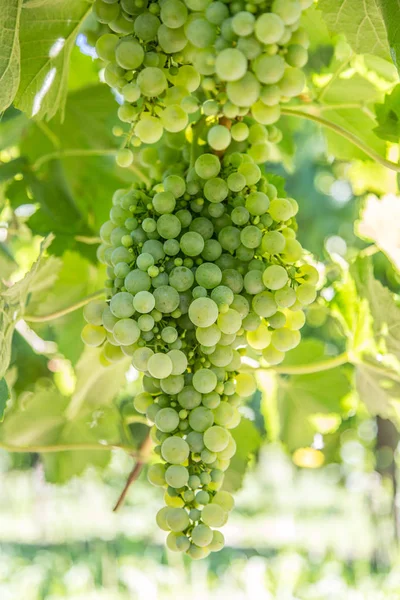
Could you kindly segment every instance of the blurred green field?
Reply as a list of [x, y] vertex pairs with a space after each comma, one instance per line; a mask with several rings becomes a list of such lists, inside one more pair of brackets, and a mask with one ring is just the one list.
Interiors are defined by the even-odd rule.
[[[93, 470], [63, 486], [55, 486], [45, 482], [39, 465], [28, 470], [15, 470], [6, 454], [1, 454], [2, 488], [0, 503], [0, 600], [56, 600], [66, 598], [76, 600], [163, 600], [187, 598], [219, 600], [231, 599], [290, 600], [394, 600], [400, 597], [400, 567], [395, 546], [390, 492], [375, 472], [367, 472], [363, 467], [362, 452], [356, 446], [341, 466], [332, 464], [319, 470], [297, 469], [278, 447], [271, 446], [263, 449], [258, 465], [247, 473], [243, 490], [236, 495], [237, 506], [225, 531], [227, 544], [224, 550], [198, 563], [164, 550], [162, 533], [154, 526], [154, 514], [162, 503], [161, 493], [147, 484], [144, 473], [131, 489], [127, 503], [117, 515], [111, 509], [130, 464], [125, 456], [116, 453], [106, 475], [107, 486]], [[345, 486], [337, 483], [344, 477]]]

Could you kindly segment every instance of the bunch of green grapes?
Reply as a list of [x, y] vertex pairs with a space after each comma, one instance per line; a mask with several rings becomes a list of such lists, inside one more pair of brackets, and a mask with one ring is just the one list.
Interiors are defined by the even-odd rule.
[[[118, 113], [120, 121], [131, 124], [134, 144], [152, 144], [159, 141], [164, 131], [175, 133], [186, 129], [191, 116], [198, 111], [198, 100], [191, 94], [199, 87], [201, 79], [195, 68], [189, 64], [183, 64], [175, 54], [182, 48], [177, 29], [169, 29], [162, 22], [163, 13], [158, 2], [154, 2], [149, 5], [146, 0], [121, 0], [121, 2], [111, 2], [107, 0], [95, 0], [94, 11], [99, 22], [108, 26], [109, 30], [96, 41], [96, 53], [106, 64], [104, 71], [104, 81], [119, 94], [122, 100]], [[123, 166], [128, 166], [133, 159], [132, 153], [124, 152], [116, 160]]]
[[114, 195], [109, 220], [100, 228], [102, 242], [98, 254], [99, 260], [107, 265], [108, 302], [92, 302], [83, 310], [87, 323], [82, 332], [83, 341], [90, 346], [102, 346], [102, 356], [105, 364], [130, 356], [132, 365], [143, 374], [144, 391], [135, 398], [134, 407], [154, 423], [153, 436], [160, 461], [149, 468], [149, 479], [153, 484], [165, 487], [166, 506], [157, 515], [158, 526], [169, 532], [167, 542], [169, 549], [186, 552], [193, 558], [200, 558], [223, 546], [223, 535], [214, 529], [223, 525], [233, 505], [232, 496], [221, 490], [224, 474], [235, 451], [235, 443], [230, 431], [241, 421], [238, 406], [243, 398], [251, 396], [257, 388], [253, 376], [242, 371], [242, 357], [248, 354], [269, 365], [281, 363], [286, 352], [299, 344], [301, 328], [306, 320], [302, 308], [315, 300], [318, 274], [314, 267], [304, 262], [303, 250], [296, 238], [295, 216], [299, 207], [294, 199], [281, 197], [248, 154], [232, 153], [220, 159], [215, 154], [206, 153], [199, 156], [192, 167], [180, 166], [181, 172], [167, 175], [162, 181], [151, 186], [135, 185], [129, 190], [118, 190]]
[[[300, 23], [301, 12], [311, 4], [313, 0], [273, 0], [271, 7], [267, 9], [264, 3], [249, 3], [202, 0], [167, 0], [151, 2], [147, 0], [124, 0], [113, 2], [109, 0], [96, 0], [94, 10], [99, 21], [109, 27], [110, 31], [99, 38], [96, 44], [97, 55], [107, 63], [104, 74], [105, 81], [122, 95], [123, 101], [118, 113], [121, 120], [132, 125], [134, 143], [156, 143], [161, 137], [164, 130], [175, 133], [185, 129], [190, 120], [197, 120], [201, 112], [217, 124], [222, 116], [236, 123], [231, 129], [219, 124], [209, 130], [208, 143], [214, 150], [225, 150], [232, 140], [244, 141], [247, 132], [241, 121], [243, 117], [249, 116], [258, 123], [266, 126], [277, 122], [280, 116], [280, 104], [300, 94], [305, 87], [305, 77], [302, 69], [307, 61], [308, 38]], [[132, 153], [124, 152], [117, 158], [123, 167], [132, 158]], [[263, 152], [257, 148], [260, 158], [266, 156], [266, 144]]]

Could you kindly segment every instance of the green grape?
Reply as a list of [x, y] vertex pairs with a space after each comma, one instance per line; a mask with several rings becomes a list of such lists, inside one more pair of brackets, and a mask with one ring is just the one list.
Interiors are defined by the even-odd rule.
[[222, 273], [220, 268], [216, 265], [212, 263], [202, 263], [196, 270], [195, 277], [198, 284], [206, 289], [211, 289], [216, 288], [220, 284], [222, 277]]
[[226, 523], [227, 518], [227, 514], [223, 508], [218, 504], [213, 502], [213, 503], [205, 505], [201, 512], [201, 518], [204, 523], [210, 527], [220, 527]]
[[167, 87], [167, 80], [163, 71], [156, 67], [145, 67], [139, 74], [137, 78], [137, 83], [139, 87], [141, 92], [144, 96], [151, 97], [156, 97], [163, 93]]
[[236, 13], [232, 20], [231, 25], [233, 30], [238, 36], [242, 36], [244, 37], [249, 35], [253, 32], [255, 24], [255, 18], [253, 14], [249, 12], [245, 11], [241, 11]]
[[212, 542], [213, 538], [213, 532], [211, 528], [203, 524], [199, 524], [194, 527], [192, 531], [192, 539], [194, 544], [201, 547], [206, 547]]
[[215, 374], [211, 371], [207, 369], [200, 369], [194, 373], [192, 384], [195, 390], [203, 394], [208, 394], [214, 390], [217, 384], [217, 378]]
[[285, 352], [294, 348], [299, 344], [300, 340], [300, 335], [299, 331], [295, 330], [291, 330], [287, 328], [278, 329], [272, 332], [271, 343], [278, 351]]
[[157, 142], [161, 138], [163, 131], [163, 127], [161, 123], [157, 118], [144, 114], [141, 118], [137, 123], [134, 130], [136, 136], [144, 143], [152, 144]]
[[218, 408], [217, 407], [221, 402], [220, 395], [216, 392], [210, 392], [212, 393], [205, 394], [202, 399], [202, 404], [206, 407], [210, 409]]
[[192, 287], [194, 280], [194, 276], [192, 271], [186, 267], [180, 266], [181, 267], [176, 267], [172, 270], [169, 279], [169, 284], [179, 292], [183, 292], [190, 289]]
[[265, 286], [262, 279], [262, 273], [258, 270], [249, 270], [246, 274], [244, 278], [244, 287], [247, 293], [254, 295], [259, 293], [265, 290]]
[[210, 500], [210, 496], [206, 491], [202, 490], [198, 492], [197, 491], [195, 498], [197, 503], [201, 505], [206, 505], [208, 504]]
[[281, 17], [281, 18], [286, 25], [292, 25], [300, 18], [301, 14], [301, 3], [297, 0], [274, 0], [272, 4], [272, 11]]
[[298, 286], [296, 290], [296, 296], [300, 303], [304, 305], [310, 304], [315, 301], [316, 295], [316, 289], [311, 283], [305, 283]]
[[153, 295], [148, 291], [139, 291], [134, 297], [133, 302], [133, 306], [136, 311], [140, 313], [150, 313], [155, 306], [155, 299]]
[[223, 81], [236, 81], [245, 76], [247, 69], [247, 59], [241, 51], [234, 48], [227, 48], [218, 53], [215, 63], [215, 68], [217, 76]]
[[218, 425], [229, 428], [229, 424], [234, 417], [235, 413], [235, 409], [231, 405], [226, 402], [221, 402], [216, 409], [213, 411], [214, 415], [214, 422]]
[[88, 346], [95, 347], [99, 346], [105, 341], [106, 337], [106, 331], [102, 326], [98, 325], [86, 324], [82, 330], [81, 334], [81, 338], [84, 343]]
[[182, 51], [186, 46], [188, 41], [184, 31], [184, 27], [174, 28], [169, 28], [164, 24], [159, 27], [157, 34], [160, 46], [165, 53], [170, 54], [176, 53]]
[[187, 553], [192, 559], [197, 560], [207, 557], [210, 552], [207, 548], [203, 547], [199, 547], [194, 544], [191, 544], [187, 552]]
[[149, 12], [143, 12], [142, 14], [138, 15], [134, 22], [134, 31], [137, 37], [145, 42], [153, 40], [156, 38], [158, 29], [160, 25], [160, 21], [157, 16]]
[[133, 353], [132, 358], [132, 364], [137, 370], [142, 372], [147, 370], [147, 363], [150, 358], [154, 353], [152, 349], [147, 347], [139, 348]]
[[209, 22], [215, 25], [221, 25], [229, 16], [229, 10], [227, 6], [221, 1], [217, 0], [217, 1], [212, 2], [207, 6], [206, 11], [206, 17]]
[[103, 348], [104, 357], [106, 358], [109, 363], [113, 363], [118, 362], [124, 358], [124, 355], [122, 351], [119, 346], [116, 346], [106, 342]]
[[187, 9], [184, 3], [179, 0], [166, 0], [161, 6], [160, 16], [163, 23], [168, 27], [174, 29], [181, 27], [185, 23], [187, 19], [188, 13]]
[[177, 175], [170, 175], [165, 178], [163, 182], [164, 188], [166, 192], [171, 192], [175, 198], [179, 198], [184, 194], [186, 190], [186, 186], [185, 182], [183, 178]]
[[168, 526], [173, 532], [180, 532], [185, 530], [189, 525], [189, 517], [186, 511], [182, 508], [169, 508], [165, 515], [165, 519]]
[[191, 304], [189, 308], [189, 317], [192, 323], [198, 327], [208, 327], [213, 324], [217, 320], [218, 316], [218, 307], [216, 303], [209, 298], [196, 298]]
[[139, 339], [140, 335], [140, 330], [138, 324], [134, 320], [127, 318], [123, 318], [116, 323], [113, 329], [113, 335], [118, 344], [123, 345], [130, 345], [135, 343]]
[[116, 161], [118, 165], [119, 166], [123, 168], [129, 167], [132, 164], [133, 160], [133, 153], [130, 149], [126, 148], [118, 150], [118, 151], [116, 155]]
[[108, 305], [105, 302], [93, 300], [86, 305], [83, 310], [83, 315], [86, 322], [92, 325], [96, 325], [98, 326], [103, 325], [103, 313], [105, 309]]
[[262, 355], [263, 357], [269, 365], [277, 365], [281, 363], [284, 359], [285, 357], [285, 352], [280, 351], [275, 348], [275, 347], [271, 345], [269, 346], [263, 350]]
[[271, 340], [271, 333], [264, 323], [260, 323], [258, 327], [253, 331], [248, 331], [246, 337], [248, 343], [253, 349], [257, 350], [261, 350], [267, 347]]
[[278, 14], [270, 13], [265, 13], [258, 17], [255, 26], [255, 35], [260, 42], [264, 44], [274, 44], [280, 41], [285, 29], [284, 23]]
[[119, 292], [112, 297], [110, 304], [110, 309], [112, 313], [115, 317], [123, 319], [132, 316], [134, 312], [133, 301], [133, 297], [131, 293], [127, 292]]
[[204, 240], [202, 236], [196, 232], [185, 232], [182, 236], [180, 240], [180, 246], [183, 253], [187, 256], [193, 257], [200, 255], [204, 248]]
[[[151, 279], [148, 274], [143, 272], [138, 269], [135, 269], [126, 276], [124, 283], [125, 287], [131, 294], [135, 294], [141, 291], [148, 291], [151, 286]], [[133, 305], [133, 296], [132, 298], [132, 307]]]
[[143, 331], [151, 331], [153, 328], [155, 323], [154, 319], [151, 315], [145, 314], [141, 315], [140, 315], [137, 322], [140, 330]]
[[93, 7], [94, 12], [98, 21], [104, 24], [108, 24], [117, 19], [120, 13], [120, 8], [118, 4], [110, 4], [101, 0], [95, 0]]
[[293, 67], [287, 67], [284, 72], [282, 79], [279, 81], [279, 85], [282, 95], [289, 98], [297, 96], [302, 92], [306, 84], [306, 80], [304, 72], [300, 69]]
[[170, 528], [167, 522], [167, 515], [170, 511], [170, 507], [163, 507], [163, 508], [159, 510], [156, 516], [156, 522], [159, 528], [165, 531], [170, 531]]
[[217, 530], [213, 530], [213, 536], [212, 540], [208, 546], [208, 550], [209, 549], [213, 552], [217, 552], [221, 550], [224, 547], [225, 541], [223, 534]]
[[232, 138], [236, 141], [243, 141], [247, 139], [249, 134], [249, 128], [246, 123], [242, 122], [238, 122], [233, 125], [231, 129], [231, 134]]
[[251, 107], [257, 100], [260, 93], [260, 85], [255, 75], [249, 71], [239, 80], [227, 82], [227, 94], [230, 101], [234, 104], [240, 107]]
[[178, 308], [180, 300], [179, 294], [176, 289], [171, 286], [167, 285], [163, 285], [156, 288], [153, 293], [155, 301], [155, 308], [162, 313], [171, 313]]
[[221, 178], [215, 177], [207, 180], [204, 186], [204, 194], [207, 199], [211, 202], [215, 203], [219, 203], [223, 201], [228, 196], [229, 190], [227, 183]]
[[[191, 411], [189, 415], [189, 424], [191, 428], [195, 431], [200, 432], [206, 431], [206, 429], [210, 428], [213, 423], [213, 415], [212, 411], [205, 407], [199, 406]], [[205, 446], [207, 445], [204, 439]]]
[[96, 42], [95, 48], [98, 56], [103, 60], [109, 62], [115, 60], [115, 49], [117, 44], [119, 40], [118, 35], [108, 33], [101, 36]]
[[[201, 432], [192, 431], [187, 436], [186, 440], [189, 445], [192, 452], [199, 453], [204, 449], [203, 436]], [[200, 486], [200, 481], [197, 476], [193, 476], [189, 478], [189, 485], [194, 489]]]
[[236, 378], [236, 391], [238, 395], [244, 398], [250, 397], [255, 393], [257, 389], [257, 385], [253, 375], [246, 373], [240, 373]]
[[[168, 485], [174, 488], [179, 488], [184, 487], [187, 483], [189, 478], [189, 474], [188, 470], [184, 467], [180, 465], [172, 465], [168, 467], [165, 473], [165, 480]], [[167, 408], [162, 410], [168, 410]]]
[[275, 292], [274, 297], [276, 302], [279, 307], [286, 308], [290, 307], [295, 303], [297, 298], [295, 290], [291, 287], [285, 286], [285, 287]]
[[161, 454], [165, 461], [172, 464], [180, 464], [186, 461], [189, 455], [190, 450], [189, 446], [185, 440], [180, 437], [176, 436], [171, 436], [165, 440], [162, 444], [161, 449]]
[[144, 51], [141, 45], [135, 40], [126, 38], [121, 40], [115, 47], [115, 58], [118, 65], [124, 69], [129, 70], [135, 70], [142, 64], [144, 56]]
[[164, 465], [160, 463], [157, 463], [149, 466], [147, 473], [147, 478], [149, 482], [153, 485], [158, 486], [164, 486], [166, 481], [165, 476], [166, 470]]
[[302, 46], [298, 44], [291, 44], [288, 48], [285, 58], [286, 62], [292, 67], [301, 68], [305, 66], [307, 62], [308, 58], [308, 53], [306, 49]]
[[229, 129], [224, 126], [220, 125], [214, 125], [209, 131], [207, 137], [208, 144], [215, 150], [220, 151], [225, 150], [229, 145], [231, 141], [231, 135]]
[[159, 379], [163, 379], [171, 375], [173, 366], [171, 360], [169, 356], [161, 353], [154, 353], [149, 359], [147, 365], [147, 369], [152, 377]]
[[187, 359], [185, 354], [181, 350], [177, 349], [174, 349], [170, 351], [169, 350], [168, 355], [172, 362], [172, 375], [178, 375], [182, 374], [186, 371], [187, 367]]
[[203, 18], [199, 17], [199, 18], [194, 19], [186, 26], [185, 31], [187, 38], [191, 44], [197, 48], [203, 49], [213, 45], [216, 37], [216, 29], [214, 25]]
[[250, 193], [247, 198], [245, 206], [251, 215], [256, 216], [261, 216], [267, 211], [270, 206], [270, 202], [268, 197], [264, 192], [255, 191]]
[[234, 439], [233, 439], [231, 435], [228, 442], [228, 444], [224, 450], [220, 452], [218, 452], [218, 458], [221, 460], [228, 460], [232, 458], [236, 452], [236, 444]]
[[156, 415], [155, 423], [157, 427], [160, 431], [168, 433], [173, 431], [178, 428], [179, 422], [179, 415], [174, 409], [170, 408], [162, 408]]
[[266, 287], [271, 290], [276, 290], [280, 289], [284, 287], [288, 281], [288, 276], [287, 272], [285, 268], [279, 265], [274, 265], [267, 267], [263, 274], [263, 282]]
[[222, 333], [227, 334], [236, 334], [242, 326], [242, 320], [240, 316], [236, 311], [232, 309], [228, 309], [225, 313], [221, 313], [218, 317], [217, 324]]
[[166, 394], [171, 395], [175, 395], [179, 393], [183, 389], [184, 385], [184, 378], [180, 375], [170, 375], [165, 379], [161, 380], [161, 388]]
[[191, 410], [199, 406], [201, 403], [202, 398], [200, 393], [196, 390], [195, 390], [193, 386], [188, 385], [184, 387], [182, 391], [178, 395], [178, 402], [184, 409]]
[[173, 132], [178, 132], [183, 130], [187, 125], [189, 120], [187, 114], [183, 108], [179, 105], [173, 104], [174, 105], [167, 106], [162, 113], [161, 117], [161, 121], [163, 126], [166, 131]]
[[230, 438], [229, 433], [222, 427], [216, 425], [207, 429], [204, 434], [204, 443], [207, 449], [213, 452], [220, 452], [224, 450], [227, 446]]
[[232, 495], [228, 492], [226, 491], [218, 491], [215, 495], [212, 503], [220, 506], [223, 510], [227, 512], [231, 512], [233, 510], [234, 506], [234, 499]]

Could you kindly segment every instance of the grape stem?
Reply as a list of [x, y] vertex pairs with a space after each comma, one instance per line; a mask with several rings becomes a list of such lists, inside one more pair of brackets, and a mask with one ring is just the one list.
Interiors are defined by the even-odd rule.
[[[111, 148], [109, 149], [81, 149], [59, 150], [41, 156], [33, 163], [32, 168], [33, 171], [37, 171], [47, 162], [57, 159], [61, 159], [71, 157], [85, 157], [108, 156], [115, 156], [119, 149]], [[150, 180], [136, 165], [132, 164], [127, 168], [131, 171], [148, 186], [152, 183]]]
[[51, 453], [71, 451], [106, 451], [118, 449], [122, 450], [128, 453], [133, 457], [140, 457], [140, 451], [138, 452], [131, 447], [120, 444], [103, 444], [89, 443], [67, 444], [43, 445], [20, 446], [7, 444], [7, 443], [0, 442], [0, 449], [4, 450], [11, 453]]
[[[391, 161], [383, 157], [367, 145], [358, 137], [349, 131], [327, 119], [316, 114], [300, 109], [286, 107], [282, 107], [280, 112], [284, 115], [297, 117], [310, 120], [330, 129], [348, 140], [375, 161], [383, 166], [396, 172], [400, 172], [400, 164]], [[332, 107], [333, 110], [336, 107]]]
[[115, 512], [122, 506], [124, 502], [131, 485], [137, 480], [142, 470], [147, 458], [151, 451], [152, 447], [152, 441], [149, 434], [147, 435], [144, 441], [141, 445], [139, 449], [139, 454], [140, 458], [136, 462], [132, 470], [129, 475], [125, 485], [112, 511]]
[[57, 311], [44, 315], [22, 315], [23, 320], [29, 322], [38, 323], [50, 321], [61, 317], [65, 315], [75, 311], [84, 306], [94, 299], [102, 297], [105, 293], [104, 290], [99, 290], [83, 298], [75, 303]]
[[352, 361], [348, 352], [343, 353], [338, 355], [327, 360], [302, 365], [272, 366], [267, 368], [246, 366], [242, 371], [273, 371], [277, 374], [284, 375], [303, 375], [326, 371], [337, 367]]

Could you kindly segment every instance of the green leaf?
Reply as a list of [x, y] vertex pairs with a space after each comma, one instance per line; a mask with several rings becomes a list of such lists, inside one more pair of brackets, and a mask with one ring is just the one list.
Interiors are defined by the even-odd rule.
[[23, 314], [26, 302], [31, 288], [35, 283], [35, 279], [40, 271], [42, 261], [44, 252], [53, 240], [53, 236], [49, 235], [42, 243], [38, 258], [24, 278], [13, 285], [10, 288], [0, 287], [0, 377], [2, 377], [6, 371], [10, 362], [12, 339], [15, 326], [18, 320]]
[[[344, 34], [355, 52], [362, 54], [373, 54], [386, 59], [389, 55], [389, 47], [385, 25], [379, 5], [378, 0], [319, 0], [318, 7], [323, 13], [324, 17], [329, 29], [334, 32], [340, 34]], [[396, 21], [395, 16], [398, 12], [398, 9], [392, 13], [391, 18]]]
[[384, 418], [388, 418], [396, 422], [397, 426], [400, 427], [400, 380], [396, 381], [385, 375], [385, 368], [382, 369], [382, 364], [371, 358], [367, 358], [363, 363], [356, 366], [356, 378], [355, 376], [356, 387], [361, 400], [365, 403], [369, 411], [373, 415], [379, 415]]
[[79, 29], [83, 21], [91, 10], [91, 5], [85, 0], [54, 0], [50, 2], [32, 2], [24, 5], [21, 18], [20, 31], [21, 65], [21, 75], [19, 87], [15, 100], [15, 106], [29, 115], [42, 119], [51, 119], [59, 110], [63, 113], [66, 97], [70, 55]]
[[[277, 386], [277, 396], [280, 415], [280, 437], [290, 451], [303, 447], [310, 446], [317, 431], [315, 421], [312, 417], [317, 414], [342, 413], [344, 400], [351, 390], [350, 382], [342, 366], [329, 370], [311, 374], [290, 376], [289, 378], [280, 380]], [[321, 341], [309, 338], [305, 340], [295, 349], [288, 353], [283, 365], [311, 364], [315, 362], [319, 362], [327, 358], [325, 346]]]
[[393, 143], [398, 143], [400, 139], [400, 84], [398, 84], [392, 91], [391, 93], [386, 95], [383, 104], [377, 104], [375, 108], [377, 118], [379, 125], [374, 130], [376, 134], [382, 139], [386, 140]]
[[[119, 413], [116, 407], [103, 407], [90, 414], [66, 423], [60, 433], [57, 443], [64, 444], [98, 443], [106, 440], [108, 444], [119, 443], [121, 436], [121, 421]], [[89, 465], [101, 468], [106, 467], [111, 457], [110, 450], [87, 450], [81, 451], [60, 452], [56, 454], [43, 454], [42, 459], [45, 465], [46, 479], [54, 483], [63, 483], [75, 476], [81, 475]]]
[[232, 432], [233, 437], [237, 445], [237, 450], [235, 455], [231, 460], [230, 468], [226, 471], [223, 488], [229, 491], [237, 491], [241, 486], [248, 467], [250, 458], [260, 447], [262, 440], [260, 433], [252, 421], [246, 418], [242, 418], [240, 424]]
[[0, 422], [2, 422], [4, 418], [5, 409], [6, 409], [7, 402], [10, 396], [6, 380], [4, 378], [0, 379]]
[[386, 255], [400, 273], [400, 231], [398, 225], [400, 217], [400, 208], [399, 197], [392, 195], [387, 195], [380, 198], [370, 195], [365, 198], [360, 213], [360, 220], [355, 223], [355, 230], [357, 235], [363, 239], [374, 242], [379, 249], [386, 254]]
[[0, 112], [5, 110], [12, 102], [18, 89], [20, 78], [20, 55], [19, 32], [22, 0], [0, 0]]
[[[386, 143], [375, 134], [376, 121], [371, 115], [364, 112], [359, 108], [350, 108], [346, 109], [324, 110], [323, 114], [325, 118], [352, 133], [384, 158], [386, 154]], [[364, 160], [369, 158], [365, 153], [351, 142], [339, 134], [331, 130], [326, 128], [325, 133], [328, 143], [329, 152], [333, 154], [337, 160], [348, 160], [359, 159]]]
[[392, 59], [398, 70], [400, 73], [400, 28], [399, 17], [400, 5], [399, 0], [378, 0], [378, 4], [379, 4], [385, 25]]
[[[46, 282], [43, 294], [38, 290], [31, 294], [27, 310], [30, 315], [39, 316], [53, 313], [75, 303], [90, 294], [102, 288], [104, 284], [104, 269], [96, 267], [77, 252], [65, 251], [61, 259], [52, 257], [52, 270], [54, 282], [49, 290]], [[52, 338], [57, 343], [59, 351], [74, 364], [78, 361], [83, 349], [83, 343], [81, 339], [81, 332], [84, 325], [83, 312], [81, 309], [49, 322], [33, 326], [46, 339]]]
[[374, 277], [372, 263], [370, 258], [358, 258], [352, 266], [350, 270], [351, 274], [354, 278], [358, 293], [361, 299], [365, 298], [368, 303], [373, 321], [373, 328], [375, 335], [378, 351], [382, 354], [392, 354], [400, 361], [400, 308], [396, 303], [393, 294]]

